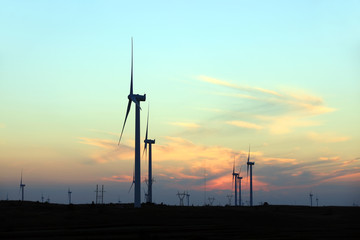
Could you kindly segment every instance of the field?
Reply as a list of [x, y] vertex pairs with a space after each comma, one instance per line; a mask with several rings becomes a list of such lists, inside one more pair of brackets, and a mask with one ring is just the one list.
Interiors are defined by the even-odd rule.
[[360, 239], [360, 207], [318, 207], [296, 206], [280, 206], [230, 207], [183, 207], [159, 205], [145, 205], [140, 209], [135, 209], [130, 205], [117, 204], [95, 205], [86, 204], [74, 205], [51, 204], [34, 202], [0, 201], [0, 239]]

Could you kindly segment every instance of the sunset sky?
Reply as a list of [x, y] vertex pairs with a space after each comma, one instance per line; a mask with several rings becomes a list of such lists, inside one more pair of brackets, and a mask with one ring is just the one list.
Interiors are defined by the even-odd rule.
[[[20, 198], [19, 189], [20, 175], [23, 170], [26, 200], [39, 201], [42, 194], [53, 202], [67, 203], [67, 190], [71, 187], [74, 203], [89, 203], [95, 200], [95, 184], [105, 185], [104, 202], [133, 202], [133, 190], [127, 193], [131, 184], [134, 161], [134, 133], [135, 113], [133, 105], [128, 118], [121, 145], [117, 144], [126, 112], [130, 83], [131, 36], [134, 38], [134, 93], [147, 95], [146, 102], [142, 102], [141, 121], [142, 141], [145, 135], [146, 117], [150, 103], [149, 137], [156, 140], [153, 150], [153, 200], [157, 203], [178, 204], [177, 191], [190, 191], [190, 204], [203, 205], [207, 197], [214, 197], [216, 206], [228, 203], [226, 196], [232, 193], [232, 166], [235, 158], [237, 172], [242, 165], [243, 202], [249, 201], [249, 182], [246, 177], [246, 159], [250, 143], [254, 178], [254, 204], [267, 201], [271, 204], [310, 204], [309, 192], [319, 199], [319, 205], [360, 205], [360, 1], [303, 0], [293, 1], [254, 0], [234, 1], [95, 1], [88, 0], [68, 1], [14, 1], [0, 0], [0, 200]], [[141, 159], [142, 180], [147, 176], [147, 161]], [[142, 183], [142, 202], [146, 183]]]

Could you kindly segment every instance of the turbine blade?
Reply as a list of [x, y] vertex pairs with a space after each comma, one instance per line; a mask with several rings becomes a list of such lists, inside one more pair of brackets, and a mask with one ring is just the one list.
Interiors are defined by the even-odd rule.
[[131, 78], [130, 91], [130, 95], [133, 95], [133, 38], [131, 38]]
[[128, 115], [130, 111], [131, 105], [131, 100], [129, 100], [128, 103], [126, 115], [123, 125], [123, 126], [120, 137], [118, 143], [119, 146], [123, 133], [124, 129]]
[[148, 129], [149, 117], [149, 107], [148, 109], [147, 123], [146, 132], [145, 139], [145, 143], [143, 153], [143, 156], [147, 148], [148, 133]]
[[128, 193], [130, 193], [131, 190], [133, 185], [134, 185], [135, 181], [135, 161], [134, 163], [133, 174], [133, 178], [132, 183], [129, 189]]
[[233, 169], [233, 175], [235, 172], [235, 158], [234, 156]]
[[134, 183], [133, 181], [129, 189], [128, 193], [130, 193], [131, 190], [134, 184]]
[[148, 110], [147, 123], [146, 132], [146, 136], [145, 138], [147, 141], [148, 137], [148, 131], [149, 117], [149, 107], [148, 105]]

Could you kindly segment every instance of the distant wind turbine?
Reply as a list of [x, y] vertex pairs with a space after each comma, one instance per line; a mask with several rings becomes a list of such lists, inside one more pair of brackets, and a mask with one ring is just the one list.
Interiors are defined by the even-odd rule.
[[249, 150], [247, 164], [247, 176], [248, 178], [249, 169], [250, 167], [250, 206], [253, 206], [253, 192], [252, 175], [252, 168], [255, 163], [256, 162], [250, 162], [250, 147], [249, 145]]
[[189, 200], [190, 196], [189, 192], [186, 192], [187, 202], [187, 206], [189, 206]]
[[26, 185], [24, 183], [23, 185], [22, 176], [22, 171], [21, 173], [20, 187], [19, 191], [21, 191], [21, 200], [24, 201], [24, 189]]
[[146, 101], [146, 94], [142, 95], [136, 94], [133, 93], [133, 39], [131, 39], [131, 73], [130, 92], [128, 96], [128, 102], [126, 114], [118, 144], [120, 144], [124, 129], [129, 112], [131, 107], [131, 103], [134, 102], [136, 106], [135, 117], [135, 158], [134, 181], [135, 185], [134, 196], [134, 208], [141, 208], [141, 182], [140, 159], [140, 109], [141, 111], [140, 104], [141, 101]]
[[[235, 156], [234, 159], [233, 165], [232, 180], [232, 185], [234, 185], [234, 189], [235, 201], [235, 206], [237, 206], [237, 178], [239, 174], [235, 172]], [[234, 184], [235, 181], [235, 186]]]
[[241, 174], [241, 168], [240, 166], [240, 170], [238, 175], [237, 178], [239, 181], [239, 206], [242, 206], [241, 193], [241, 180], [244, 178], [240, 176]]
[[313, 195], [311, 191], [309, 195], [310, 197], [310, 205], [312, 208], [312, 199]]
[[144, 151], [143, 153], [147, 152], [147, 144], [149, 144], [149, 154], [147, 154], [148, 156], [148, 184], [147, 201], [148, 203], [152, 203], [152, 185], [153, 181], [152, 174], [152, 144], [155, 144], [155, 139], [148, 139], [148, 134], [149, 116], [149, 108], [148, 110], [147, 123], [145, 140], [144, 141], [145, 145], [144, 146]]
[[70, 188], [68, 188], [68, 194], [69, 206], [71, 203], [71, 197], [72, 191], [71, 193]]

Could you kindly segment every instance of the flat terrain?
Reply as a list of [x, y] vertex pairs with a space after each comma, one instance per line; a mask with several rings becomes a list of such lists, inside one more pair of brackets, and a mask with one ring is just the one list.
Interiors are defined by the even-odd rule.
[[140, 209], [135, 209], [130, 205], [109, 204], [105, 205], [70, 205], [38, 203], [34, 202], [0, 201], [0, 239], [142, 239], [146, 240], [151, 239], [360, 239], [360, 207], [317, 207], [295, 206], [267, 206], [245, 207], [183, 207], [155, 205], [150, 206], [145, 205]]

